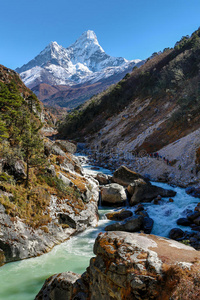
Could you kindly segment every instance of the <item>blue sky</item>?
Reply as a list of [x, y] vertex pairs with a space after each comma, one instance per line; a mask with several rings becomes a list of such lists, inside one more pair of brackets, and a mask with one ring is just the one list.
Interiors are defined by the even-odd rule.
[[21, 66], [36, 56], [41, 51], [52, 41], [56, 41], [64, 47], [67, 47], [75, 41], [83, 32], [89, 29], [95, 31], [100, 44], [109, 55], [116, 56], [121, 56], [127, 59], [146, 58], [156, 51], [162, 50], [166, 47], [173, 47], [176, 41], [180, 40], [182, 36], [189, 35], [200, 26], [200, 0], [53, 0], [3, 0], [0, 6], [1, 11], [0, 24], [0, 63], [10, 68], [14, 69]]

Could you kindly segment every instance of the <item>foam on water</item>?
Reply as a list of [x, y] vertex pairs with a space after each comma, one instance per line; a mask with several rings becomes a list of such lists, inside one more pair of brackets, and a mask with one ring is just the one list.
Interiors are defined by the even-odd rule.
[[193, 211], [196, 205], [199, 201], [199, 199], [186, 194], [185, 190], [181, 188], [177, 187], [171, 187], [170, 185], [162, 183], [152, 182], [152, 184], [162, 187], [166, 189], [174, 189], [177, 193], [175, 197], [173, 197], [174, 202], [169, 202], [169, 198], [163, 198], [159, 205], [156, 205], [152, 203], [148, 203], [144, 204], [146, 210], [150, 217], [154, 220], [154, 224], [153, 228], [152, 233], [153, 234], [165, 237], [169, 237], [169, 231], [173, 228], [180, 228], [185, 231], [186, 230], [190, 231], [192, 229], [189, 227], [177, 225], [176, 221], [180, 218], [186, 217], [187, 213], [189, 210]]

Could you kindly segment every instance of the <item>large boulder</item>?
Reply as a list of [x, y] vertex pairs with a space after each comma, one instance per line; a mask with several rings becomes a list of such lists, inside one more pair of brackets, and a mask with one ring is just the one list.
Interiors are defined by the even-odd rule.
[[13, 176], [15, 180], [19, 181], [24, 179], [26, 177], [25, 166], [24, 162], [22, 160], [18, 160], [14, 162], [11, 162], [6, 160], [6, 161], [3, 162], [3, 171], [8, 173], [8, 174]]
[[143, 179], [140, 178], [140, 179], [135, 180], [134, 182], [128, 185], [127, 189], [128, 195], [132, 196], [134, 194], [136, 187], [140, 187], [147, 184], [146, 183]]
[[102, 173], [98, 173], [96, 176], [96, 178], [98, 181], [100, 185], [104, 185], [109, 184], [109, 180], [107, 175]]
[[53, 276], [46, 280], [45, 284], [35, 300], [46, 300], [79, 299], [98, 300], [102, 299], [109, 300], [114, 299], [118, 300], [147, 299], [161, 300], [162, 299], [180, 299], [180, 294], [182, 300], [191, 299], [197, 299], [199, 294], [199, 284], [200, 280], [199, 267], [200, 253], [193, 248], [172, 240], [155, 236], [136, 233], [115, 232], [99, 233], [95, 242], [94, 249], [95, 257], [90, 260], [90, 265], [82, 276], [76, 278], [74, 274], [64, 273]]
[[60, 146], [54, 143], [51, 148], [51, 153], [55, 155], [61, 156], [61, 157], [65, 158], [66, 156], [65, 152], [60, 148]]
[[188, 226], [192, 223], [186, 218], [179, 218], [177, 221], [177, 225], [186, 226]]
[[126, 167], [125, 166], [121, 166], [121, 167], [117, 169], [114, 173], [112, 177], [112, 181], [121, 185], [125, 186], [125, 187], [132, 183], [136, 180], [140, 178], [146, 181], [144, 177], [138, 173], [132, 171]]
[[106, 214], [107, 219], [115, 221], [121, 221], [130, 217], [134, 214], [129, 210], [122, 209], [122, 210], [115, 212], [111, 212]]
[[122, 222], [117, 222], [109, 225], [105, 227], [105, 231], [118, 231], [135, 232], [140, 231], [143, 227], [144, 217], [142, 216], [138, 216], [140, 217], [132, 217], [128, 218], [124, 221]]
[[139, 181], [139, 185], [137, 181], [135, 183], [135, 187], [134, 192], [131, 198], [130, 203], [131, 206], [135, 205], [141, 202], [150, 202], [154, 199], [158, 197], [159, 195], [162, 197], [174, 197], [176, 194], [176, 192], [172, 190], [165, 189], [151, 184], [150, 182], [144, 183], [141, 184]]
[[111, 204], [121, 204], [125, 202], [127, 198], [124, 188], [120, 185], [116, 183], [114, 183], [106, 185], [101, 188], [101, 195], [102, 203]]
[[200, 198], [200, 187], [195, 187], [197, 188], [193, 187], [190, 186], [185, 189], [186, 193], [194, 197]]
[[143, 224], [143, 229], [144, 233], [150, 234], [152, 230], [154, 222], [153, 219], [147, 216], [148, 217], [144, 217]]
[[184, 231], [179, 228], [174, 228], [170, 230], [169, 234], [169, 238], [175, 240], [180, 240], [184, 239], [185, 234]]
[[73, 289], [73, 285], [80, 277], [80, 275], [72, 272], [67, 272], [65, 273], [57, 274], [52, 276], [46, 280], [42, 288], [38, 294], [35, 299], [42, 300], [42, 299], [51, 300], [61, 300], [72, 299]]
[[56, 142], [56, 146], [57, 145], [65, 152], [70, 152], [68, 153], [74, 154], [76, 152], [77, 148], [77, 146], [73, 143], [66, 140], [56, 140], [55, 144]]

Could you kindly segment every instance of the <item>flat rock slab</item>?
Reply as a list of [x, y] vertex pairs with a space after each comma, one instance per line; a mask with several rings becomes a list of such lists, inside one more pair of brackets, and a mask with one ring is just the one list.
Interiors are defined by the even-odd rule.
[[[75, 274], [66, 273], [55, 275], [47, 280], [40, 293], [41, 297], [35, 298], [38, 300], [86, 299], [91, 300], [101, 300], [99, 299], [109, 300], [113, 299], [120, 300], [133, 300], [131, 299], [145, 300], [152, 299], [156, 300], [179, 299], [171, 297], [180, 284], [184, 290], [186, 285], [182, 283], [182, 278], [187, 285], [190, 286], [190, 291], [192, 296], [196, 295], [194, 291], [198, 289], [198, 284], [200, 277], [198, 272], [199, 268], [200, 253], [193, 248], [169, 239], [156, 236], [136, 233], [116, 232], [110, 232], [108, 233], [100, 233], [95, 241], [94, 250], [95, 256], [90, 261], [90, 265], [80, 278]], [[195, 281], [192, 280], [194, 274]], [[190, 299], [185, 297], [184, 299]]]
[[[131, 247], [133, 251], [143, 251], [151, 253], [161, 264], [165, 262], [171, 265], [180, 263], [187, 264], [192, 264], [196, 261], [200, 261], [200, 252], [196, 251], [194, 248], [173, 240], [153, 235], [149, 235], [141, 233], [129, 233], [118, 231], [120, 232], [112, 232], [104, 233], [100, 234], [96, 240], [94, 248], [94, 253], [97, 254], [104, 252], [108, 248], [112, 247], [113, 250], [111, 255], [112, 257], [114, 252], [120, 252], [120, 247], [116, 248], [114, 246], [117, 240], [118, 245], [125, 247]], [[134, 261], [134, 256], [131, 256], [131, 260]], [[126, 258], [126, 252], [122, 257]], [[107, 256], [110, 252], [108, 249]]]

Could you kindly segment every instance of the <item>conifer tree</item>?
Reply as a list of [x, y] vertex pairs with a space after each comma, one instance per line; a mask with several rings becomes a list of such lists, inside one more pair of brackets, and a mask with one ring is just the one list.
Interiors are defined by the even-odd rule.
[[40, 137], [39, 132], [39, 128], [36, 128], [36, 124], [29, 119], [28, 119], [26, 127], [21, 137], [22, 141], [22, 149], [25, 161], [27, 166], [26, 175], [26, 179], [25, 186], [28, 187], [29, 185], [30, 169], [31, 167], [35, 167], [41, 165], [45, 163], [44, 154], [44, 148], [42, 139]]

